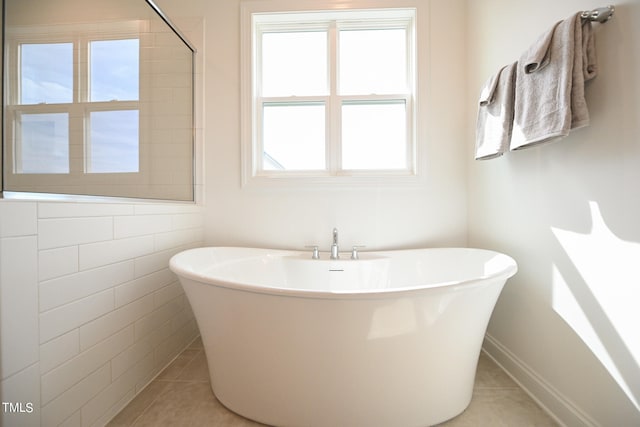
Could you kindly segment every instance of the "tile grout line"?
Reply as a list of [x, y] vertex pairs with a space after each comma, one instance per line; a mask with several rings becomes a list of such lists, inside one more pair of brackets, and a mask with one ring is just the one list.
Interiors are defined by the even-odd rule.
[[[136, 423], [148, 412], [155, 402], [159, 399], [162, 394], [166, 389], [170, 383], [204, 383], [205, 381], [180, 380], [176, 379], [165, 379], [156, 378], [148, 385], [150, 386], [153, 382], [162, 383], [166, 383], [161, 392], [157, 394], [155, 398], [150, 401], [148, 405], [146, 405], [144, 409], [140, 414], [133, 422], [129, 427], [135, 427]], [[194, 350], [198, 350], [195, 354], [177, 375], [179, 377], [190, 364], [193, 363], [196, 358], [203, 349], [199, 348]], [[191, 350], [187, 347], [180, 353], [178, 357], [183, 354], [187, 350]], [[169, 369], [170, 365], [160, 372], [159, 376], [165, 371]]]

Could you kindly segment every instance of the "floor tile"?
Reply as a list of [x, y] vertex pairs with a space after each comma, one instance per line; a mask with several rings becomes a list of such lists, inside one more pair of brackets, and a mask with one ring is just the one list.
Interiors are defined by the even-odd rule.
[[168, 382], [154, 381], [141, 392], [119, 413], [114, 418], [106, 427], [127, 427], [132, 426], [135, 422], [155, 400], [168, 385]]
[[189, 381], [204, 382], [208, 384], [210, 380], [209, 373], [206, 356], [204, 350], [199, 350], [198, 354], [186, 365], [180, 374], [177, 379], [183, 381]]
[[474, 384], [475, 389], [482, 388], [510, 388], [519, 389], [519, 387], [511, 377], [507, 374], [488, 356], [483, 353], [481, 353], [478, 364], [476, 375], [475, 386]]
[[451, 420], [439, 425], [449, 427], [554, 427], [558, 425], [554, 420], [540, 409], [530, 397], [520, 389], [476, 389], [470, 405], [462, 414]]
[[[228, 410], [217, 400], [210, 388], [208, 365], [202, 342], [199, 338], [191, 344], [144, 390], [108, 424], [108, 427], [200, 427], [204, 426], [221, 427], [255, 427], [264, 425], [247, 419]], [[440, 425], [447, 427], [549, 427], [558, 426], [494, 361], [483, 353], [479, 360], [472, 401], [469, 407], [460, 415]]]
[[158, 375], [157, 380], [173, 380], [178, 378], [184, 369], [196, 356], [202, 350], [187, 348], [162, 372]]
[[183, 426], [256, 426], [260, 425], [230, 412], [220, 404], [213, 394], [208, 383], [200, 382], [177, 382], [170, 382], [168, 386], [135, 423], [134, 427]]

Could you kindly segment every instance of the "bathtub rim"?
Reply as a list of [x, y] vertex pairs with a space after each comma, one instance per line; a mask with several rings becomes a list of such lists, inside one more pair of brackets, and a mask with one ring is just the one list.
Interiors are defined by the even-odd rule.
[[[363, 252], [363, 254], [382, 256], [401, 252], [422, 251], [464, 250], [502, 257], [505, 261], [505, 267], [493, 274], [484, 275], [465, 280], [441, 282], [434, 284], [374, 289], [357, 289], [342, 291], [330, 290], [300, 289], [252, 284], [236, 281], [218, 279], [209, 275], [190, 270], [179, 265], [179, 259], [185, 257], [188, 253], [227, 249], [239, 251], [251, 251], [252, 255], [228, 260], [223, 262], [237, 262], [243, 260], [268, 256], [278, 257], [291, 256], [296, 256], [307, 253], [305, 251], [233, 246], [205, 246], [184, 250], [172, 256], [169, 263], [170, 270], [176, 274], [180, 279], [184, 278], [198, 282], [204, 285], [215, 286], [246, 292], [289, 297], [320, 299], [361, 299], [395, 297], [431, 289], [437, 289], [448, 290], [486, 285], [490, 282], [505, 282], [511, 277], [516, 274], [518, 269], [516, 261], [511, 257], [500, 252], [486, 249], [466, 247], [442, 247], [403, 249]], [[341, 258], [340, 262], [359, 262]], [[311, 263], [318, 260], [308, 259]], [[330, 260], [319, 260], [323, 262]]]

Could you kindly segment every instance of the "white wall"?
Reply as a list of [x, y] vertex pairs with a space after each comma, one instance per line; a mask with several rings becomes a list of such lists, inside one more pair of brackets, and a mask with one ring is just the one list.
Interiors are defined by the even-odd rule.
[[472, 160], [477, 96], [484, 81], [501, 66], [515, 60], [540, 34], [554, 23], [579, 11], [607, 5], [595, 0], [516, 2], [505, 0], [468, 1], [469, 151], [469, 240], [471, 245], [497, 249], [514, 256], [521, 270], [505, 287], [491, 321], [486, 348], [567, 425], [640, 426], [640, 341], [637, 327], [640, 323], [640, 271], [637, 266], [640, 259], [640, 199], [637, 188], [640, 177], [640, 55], [640, 2], [629, 0], [617, 1], [615, 17], [604, 25], [595, 24], [600, 75], [585, 88], [591, 115], [591, 126], [575, 131], [563, 140], [539, 147], [508, 154], [501, 158], [482, 162]]
[[[424, 172], [424, 180], [415, 186], [387, 187], [383, 184], [365, 188], [347, 188], [338, 185], [327, 188], [279, 189], [257, 189], [241, 187], [240, 163], [240, 0], [210, 1], [194, 1], [186, 4], [166, 0], [159, 2], [169, 15], [192, 13], [196, 16], [202, 12], [206, 23], [205, 64], [206, 96], [205, 134], [206, 146], [206, 199], [215, 202], [208, 207], [206, 217], [207, 243], [214, 245], [236, 245], [287, 248], [300, 248], [309, 244], [319, 244], [322, 250], [328, 250], [331, 242], [331, 231], [334, 226], [339, 228], [342, 249], [354, 244], [366, 244], [368, 249], [446, 245], [464, 245], [466, 241], [466, 201], [465, 194], [464, 127], [460, 125], [465, 90], [462, 1], [445, 1], [419, 2], [429, 20], [420, 23], [426, 30], [420, 44], [420, 56], [429, 61], [422, 76], [420, 89], [428, 96], [429, 108], [420, 112], [418, 118], [423, 130], [418, 142], [424, 155], [419, 166]], [[446, 38], [448, 43], [437, 43]]]
[[190, 307], [176, 276], [168, 270], [168, 259], [178, 251], [201, 244], [204, 237], [202, 207], [187, 204], [119, 203], [64, 203], [0, 200], [0, 311], [1, 323], [0, 394], [3, 402], [33, 406], [33, 412], [14, 412], [5, 407], [0, 413], [1, 424], [8, 426], [55, 426], [59, 424], [83, 426], [105, 423], [199, 334]]

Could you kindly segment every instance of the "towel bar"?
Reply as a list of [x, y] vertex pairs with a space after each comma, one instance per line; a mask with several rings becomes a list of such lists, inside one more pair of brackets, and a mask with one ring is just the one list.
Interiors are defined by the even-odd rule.
[[615, 8], [613, 5], [610, 5], [605, 7], [601, 7], [590, 11], [586, 11], [582, 12], [581, 17], [582, 19], [586, 19], [592, 21], [603, 23], [609, 20], [613, 15]]

